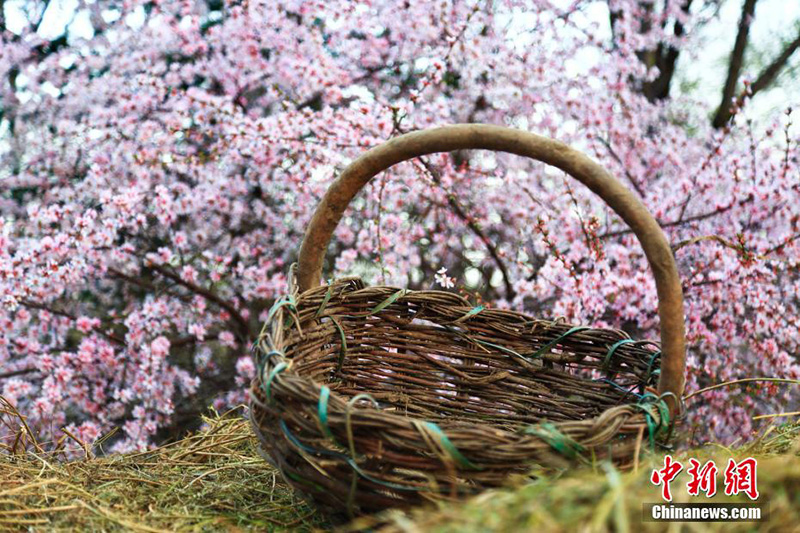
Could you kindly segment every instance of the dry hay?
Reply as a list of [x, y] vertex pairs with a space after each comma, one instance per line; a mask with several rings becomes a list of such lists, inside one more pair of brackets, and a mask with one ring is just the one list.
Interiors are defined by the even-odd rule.
[[324, 519], [295, 496], [256, 452], [255, 439], [240, 412], [206, 419], [207, 427], [197, 434], [151, 451], [69, 461], [30, 450], [23, 454], [0, 453], [0, 530], [73, 531], [125, 530], [146, 532], [169, 531], [307, 530], [325, 524]]

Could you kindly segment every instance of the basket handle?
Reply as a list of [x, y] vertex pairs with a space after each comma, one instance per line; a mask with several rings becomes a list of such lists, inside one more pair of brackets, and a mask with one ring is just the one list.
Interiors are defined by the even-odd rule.
[[418, 131], [402, 135], [371, 149], [352, 162], [332, 184], [317, 208], [307, 229], [300, 249], [298, 263], [298, 285], [301, 292], [320, 285], [324, 258], [334, 231], [350, 202], [371, 178], [399, 162], [430, 154], [465, 149], [486, 149], [525, 156], [557, 167], [581, 182], [604, 200], [631, 228], [641, 244], [656, 282], [661, 333], [662, 362], [658, 388], [660, 394], [669, 394], [665, 399], [674, 415], [683, 392], [686, 355], [682, 289], [671, 248], [659, 225], [645, 207], [629, 190], [589, 157], [558, 141], [516, 129], [484, 124], [459, 124], [439, 128]]

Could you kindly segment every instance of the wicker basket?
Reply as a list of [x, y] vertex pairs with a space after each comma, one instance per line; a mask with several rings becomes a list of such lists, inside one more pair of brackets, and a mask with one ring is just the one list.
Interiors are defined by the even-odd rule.
[[[354, 515], [416, 504], [429, 499], [457, 498], [505, 483], [511, 475], [526, 475], [534, 470], [605, 459], [624, 465], [637, 460], [640, 449], [669, 438], [684, 385], [685, 345], [681, 287], [670, 248], [658, 224], [634, 196], [592, 160], [561, 143], [518, 130], [469, 123], [402, 135], [365, 153], [341, 174], [322, 200], [307, 230], [288, 296], [276, 302], [257, 344], [260, 364], [251, 392], [251, 419], [266, 456], [283, 474], [287, 482], [330, 513]], [[516, 312], [474, 307], [457, 294], [432, 290], [416, 291], [384, 286], [369, 287], [354, 277], [319, 286], [325, 252], [334, 230], [350, 201], [373, 176], [401, 161], [428, 154], [464, 149], [488, 149], [526, 156], [560, 168], [592, 189], [629, 225], [641, 243], [658, 286], [661, 344], [632, 340], [622, 331], [575, 326], [561, 321], [535, 319]]]

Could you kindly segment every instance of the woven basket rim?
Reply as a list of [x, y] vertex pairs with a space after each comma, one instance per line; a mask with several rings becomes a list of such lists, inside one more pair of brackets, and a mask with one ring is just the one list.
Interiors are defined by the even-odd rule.
[[[386, 289], [387, 294], [403, 293], [395, 300], [415, 299], [429, 295], [444, 296], [460, 303], [462, 308], [468, 312], [476, 308], [463, 296], [453, 292], [434, 289], [409, 289], [385, 284], [368, 286], [361, 276], [350, 276], [338, 278], [327, 284], [309, 289], [300, 294], [293, 275], [289, 275], [289, 284], [295, 301], [299, 300], [304, 294], [325, 289], [329, 290], [341, 285], [342, 289], [337, 296], [345, 294], [355, 296], [362, 292]], [[501, 309], [485, 306], [481, 313], [490, 315], [495, 314], [506, 321], [510, 318], [518, 319], [518, 324], [528, 324], [554, 326], [585, 327], [578, 335], [584, 332], [588, 334], [599, 331], [617, 333], [635, 345], [651, 345], [660, 350], [660, 342], [652, 339], [633, 339], [626, 331], [618, 329], [588, 326], [577, 326], [565, 317], [557, 317], [553, 319], [536, 318], [519, 311], [508, 309]], [[328, 387], [324, 382], [310, 378], [296, 371], [293, 361], [281, 353], [268, 352], [280, 358], [277, 364], [286, 363], [286, 368], [276, 375], [271, 390], [272, 397], [281, 394], [284, 388], [280, 383], [280, 377], [289, 377], [313, 386], [316, 390], [314, 397], [318, 398], [323, 388], [328, 388], [330, 396], [345, 403], [353, 398], [338, 393], [335, 388]], [[637, 411], [627, 425], [647, 425], [649, 415], [640, 409], [642, 403], [639, 397], [639, 401], [622, 402], [604, 409], [596, 416], [579, 419], [547, 422], [557, 427], [569, 427], [577, 423], [599, 422], [608, 413], [626, 408], [631, 408]], [[416, 422], [425, 423], [431, 421], [424, 418], [392, 411], [386, 411], [379, 408], [354, 405], [343, 412], [349, 411], [351, 417], [360, 412], [380, 412], [385, 419], [412, 423]], [[497, 434], [501, 433], [508, 437], [519, 435], [517, 431], [513, 431], [488, 423], [477, 421], [457, 421], [462, 424], [468, 424], [491, 430]], [[681, 418], [685, 410], [683, 403], [679, 398], [678, 404], [679, 408], [674, 417], [667, 411], [666, 416], [666, 425], [671, 426], [674, 421]], [[664, 396], [648, 393], [647, 397], [656, 401], [663, 401]], [[446, 422], [436, 422], [445, 429], [452, 426]], [[259, 371], [253, 383], [254, 388], [258, 386]], [[637, 395], [630, 392], [623, 397], [631, 396], [635, 400]], [[664, 425], [661, 419], [658, 425], [659, 429]], [[295, 266], [291, 265], [290, 272], [294, 272]], [[596, 381], [585, 379], [587, 383]], [[360, 318], [357, 314], [351, 318]], [[451, 309], [456, 307], [447, 304]], [[277, 300], [276, 307], [281, 303]]]
[[[330, 398], [336, 398], [345, 403], [353, 399], [338, 393], [335, 389], [328, 387], [320, 382], [294, 371], [289, 361], [287, 369], [276, 375], [272, 390], [272, 397], [280, 396], [284, 388], [280, 384], [279, 379], [289, 377], [314, 386], [318, 391], [317, 399], [323, 388], [328, 388], [330, 392]], [[407, 414], [375, 408], [367, 408], [356, 404], [350, 409], [341, 412], [350, 412], [351, 416], [365, 412], [379, 412], [384, 420], [402, 421], [410, 423], [417, 422], [431, 422], [431, 420]], [[575, 424], [600, 420], [606, 413], [630, 407], [635, 409], [640, 404], [636, 402], [627, 402], [604, 409], [600, 415], [585, 419], [547, 422], [557, 426], [568, 427]], [[456, 424], [468, 424], [472, 426], [479, 426], [484, 429], [490, 429], [500, 437], [501, 433], [509, 438], [520, 433], [513, 431], [492, 424], [478, 421], [468, 421], [458, 420]], [[629, 422], [630, 425], [646, 425], [646, 415], [638, 411], [634, 416], [638, 422]], [[437, 421], [436, 424], [444, 430], [451, 427], [451, 423], [447, 421]]]

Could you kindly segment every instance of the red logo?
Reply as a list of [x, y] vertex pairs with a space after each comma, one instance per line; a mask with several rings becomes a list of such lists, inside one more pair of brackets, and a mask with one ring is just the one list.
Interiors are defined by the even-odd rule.
[[746, 458], [738, 463], [730, 458], [724, 474], [725, 480], [725, 495], [736, 495], [742, 492], [748, 496], [751, 500], [756, 500], [759, 495], [757, 487], [756, 471], [757, 467], [756, 459], [752, 458]]
[[672, 496], [670, 488], [671, 481], [674, 480], [683, 468], [683, 466], [678, 462], [673, 460], [669, 454], [664, 457], [664, 467], [661, 469], [652, 471], [651, 482], [655, 485], [662, 485], [662, 498], [666, 501], [672, 501]]
[[713, 497], [717, 491], [716, 477], [718, 470], [716, 465], [713, 460], [706, 463], [701, 467], [700, 462], [693, 458], [689, 460], [690, 466], [687, 471], [691, 478], [687, 485], [688, 494], [694, 496], [698, 496], [701, 491], [705, 493], [707, 497]]
[[[745, 494], [752, 500], [756, 500], [759, 495], [757, 487], [757, 461], [753, 458], [747, 458], [737, 463], [733, 458], [729, 460], [724, 472], [724, 493], [730, 497], [741, 493]], [[713, 497], [717, 491], [717, 479], [718, 469], [713, 459], [703, 464], [693, 458], [689, 460], [689, 467], [686, 471], [690, 478], [686, 485], [688, 494], [692, 496], [698, 496], [703, 492], [707, 498]], [[680, 462], [675, 460], [669, 455], [665, 455], [663, 468], [653, 470], [650, 479], [653, 484], [662, 487], [662, 499], [671, 503], [672, 495], [670, 484], [684, 468]]]

